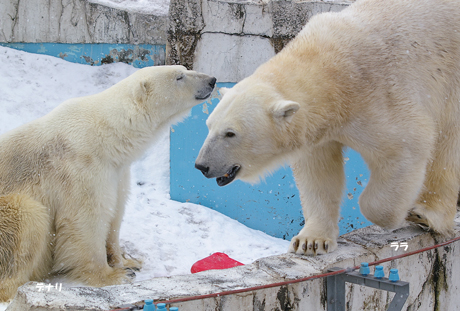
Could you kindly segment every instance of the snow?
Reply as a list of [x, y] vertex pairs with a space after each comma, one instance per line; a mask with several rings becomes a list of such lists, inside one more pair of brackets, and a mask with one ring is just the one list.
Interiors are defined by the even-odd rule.
[[106, 6], [114, 8], [132, 13], [151, 14], [151, 15], [164, 16], [168, 14], [169, 7], [170, 1], [168, 0], [88, 0], [89, 2]]
[[[120, 237], [122, 246], [134, 257], [140, 257], [145, 261], [142, 270], [136, 273], [136, 282], [156, 277], [189, 274], [193, 263], [215, 252], [223, 252], [238, 261], [247, 264], [257, 259], [286, 252], [289, 242], [269, 236], [262, 232], [251, 229], [211, 209], [195, 204], [172, 201], [169, 196], [169, 132], [165, 132], [157, 143], [137, 162], [132, 165], [131, 193], [122, 224]], [[104, 90], [137, 70], [129, 65], [118, 63], [94, 67], [86, 65], [70, 63], [55, 57], [27, 53], [0, 46], [0, 133], [3, 133], [49, 112], [60, 103], [69, 98], [93, 94]]]

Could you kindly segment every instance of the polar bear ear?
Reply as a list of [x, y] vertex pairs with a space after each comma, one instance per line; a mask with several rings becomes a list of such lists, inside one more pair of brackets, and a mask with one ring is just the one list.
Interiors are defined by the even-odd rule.
[[148, 91], [148, 82], [146, 81], [140, 81], [134, 88], [133, 90], [134, 100], [137, 104], [142, 104], [146, 102], [147, 101]]
[[285, 100], [281, 100], [283, 101], [278, 101], [273, 107], [273, 109], [272, 113], [274, 117], [278, 119], [282, 119], [288, 122], [290, 122], [292, 119], [295, 113], [299, 110], [300, 106], [297, 102]]
[[221, 87], [223, 88], [219, 88], [219, 92], [222, 96], [226, 94], [230, 89], [225, 87]]

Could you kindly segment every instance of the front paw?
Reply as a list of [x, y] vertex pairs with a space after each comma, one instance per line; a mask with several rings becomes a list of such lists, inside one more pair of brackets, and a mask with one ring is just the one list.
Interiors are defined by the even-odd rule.
[[[126, 276], [131, 280], [135, 278], [136, 276], [136, 274], [132, 268], [126, 267], [124, 269], [126, 272]], [[139, 271], [138, 269], [137, 271]]]
[[301, 255], [306, 255], [313, 256], [325, 254], [334, 251], [337, 247], [337, 239], [329, 237], [321, 237], [317, 235], [311, 234], [302, 234], [302, 232], [296, 236], [292, 238], [288, 251], [288, 252], [295, 253]]
[[143, 265], [143, 260], [134, 258], [134, 257], [125, 252], [125, 253], [122, 254], [122, 257], [123, 267], [128, 268], [134, 271], [140, 271]]

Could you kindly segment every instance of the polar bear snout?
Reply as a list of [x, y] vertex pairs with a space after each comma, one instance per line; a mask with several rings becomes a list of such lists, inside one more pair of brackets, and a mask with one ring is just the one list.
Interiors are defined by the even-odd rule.
[[229, 160], [229, 153], [227, 149], [221, 148], [218, 140], [214, 138], [207, 139], [208, 143], [205, 142], [195, 162], [195, 168], [201, 171], [206, 178], [216, 178], [216, 181], [219, 186], [224, 186], [232, 182], [236, 177], [241, 167], [241, 165]]
[[216, 78], [214, 77], [210, 77], [205, 79], [204, 80], [204, 86], [198, 90], [198, 91], [195, 96], [196, 99], [199, 100], [203, 100], [208, 98], [211, 94], [215, 86], [216, 82]]
[[224, 186], [232, 182], [236, 177], [241, 167], [240, 165], [236, 164], [229, 166], [228, 168], [222, 167], [219, 169], [215, 169], [211, 170], [210, 167], [203, 163], [198, 163], [198, 160], [195, 164], [195, 168], [201, 171], [204, 176], [208, 178], [216, 178], [216, 181], [219, 186]]
[[204, 176], [207, 177], [207, 175], [209, 171], [209, 167], [196, 163], [195, 164], [195, 168], [201, 171]]

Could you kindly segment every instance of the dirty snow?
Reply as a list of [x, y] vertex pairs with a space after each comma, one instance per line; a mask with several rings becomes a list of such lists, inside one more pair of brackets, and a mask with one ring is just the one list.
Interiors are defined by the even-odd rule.
[[[215, 252], [224, 252], [234, 259], [247, 264], [259, 258], [283, 253], [287, 250], [288, 242], [248, 228], [234, 220], [208, 208], [190, 203], [181, 203], [170, 200], [169, 193], [169, 145], [168, 132], [164, 132], [156, 144], [132, 168], [132, 189], [121, 230], [121, 244], [131, 255], [145, 259], [143, 269], [137, 273], [136, 282], [156, 277], [189, 274], [192, 263]], [[95, 67], [70, 63], [60, 59], [42, 55], [25, 53], [0, 46], [0, 134], [45, 114], [66, 99], [100, 92], [136, 71], [134, 67], [119, 63]]]

